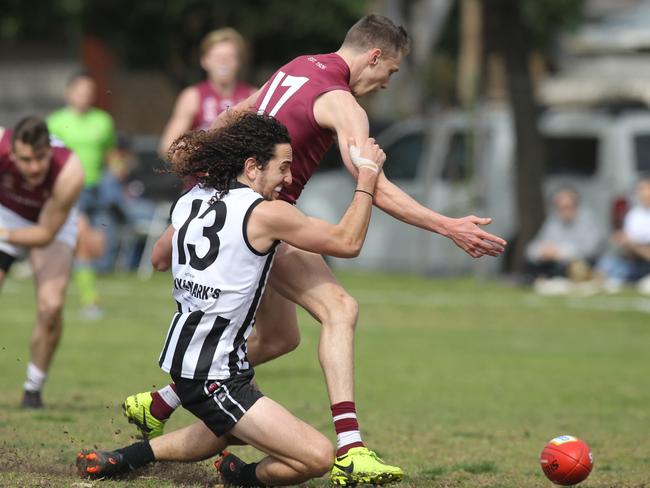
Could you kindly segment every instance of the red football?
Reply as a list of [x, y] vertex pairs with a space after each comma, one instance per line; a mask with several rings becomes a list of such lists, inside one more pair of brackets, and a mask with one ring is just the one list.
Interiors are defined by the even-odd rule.
[[568, 435], [562, 435], [551, 440], [544, 448], [540, 457], [540, 463], [543, 471], [547, 478], [556, 484], [565, 486], [578, 484], [587, 478], [591, 471], [593, 466], [593, 459], [591, 451], [587, 444], [583, 441], [575, 437]]

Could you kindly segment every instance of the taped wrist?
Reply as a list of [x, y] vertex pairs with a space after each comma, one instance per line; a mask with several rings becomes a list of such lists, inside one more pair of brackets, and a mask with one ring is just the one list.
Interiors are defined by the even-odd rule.
[[380, 172], [377, 164], [373, 161], [369, 159], [360, 156], [360, 149], [354, 145], [349, 145], [349, 151], [351, 159], [354, 165], [359, 169], [362, 167], [366, 167], [371, 169], [376, 173]]

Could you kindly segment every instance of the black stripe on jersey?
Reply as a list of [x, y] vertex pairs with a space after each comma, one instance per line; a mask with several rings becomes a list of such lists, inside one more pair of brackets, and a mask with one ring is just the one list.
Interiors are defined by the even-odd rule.
[[190, 313], [183, 325], [176, 345], [170, 370], [170, 374], [174, 374], [178, 376], [182, 376], [182, 371], [183, 359], [196, 329], [204, 315], [204, 311], [198, 310]]
[[178, 197], [172, 204], [170, 208], [169, 215], [169, 220], [171, 221], [174, 209], [175, 209], [176, 205], [180, 199], [188, 193], [194, 188], [192, 187], [191, 187], [186, 190], [180, 195]]
[[244, 321], [233, 341], [232, 351], [229, 356], [229, 363], [228, 361], [230, 375], [231, 377], [235, 376], [238, 370], [237, 364], [239, 360], [238, 352], [245, 344], [244, 334], [252, 322], [254, 318], [262, 293], [265, 287], [266, 278], [272, 263], [275, 249], [275, 245], [266, 261], [253, 299]]
[[[170, 342], [178, 322], [181, 316], [181, 311], [179, 307], [179, 312], [175, 314], [175, 316], [170, 328], [164, 347], [159, 359], [159, 365], [161, 368], [165, 358]], [[179, 305], [180, 308], [180, 304]]]
[[208, 378], [210, 369], [213, 363], [214, 355], [221, 337], [226, 328], [230, 322], [230, 320], [219, 316], [217, 316], [210, 331], [207, 335], [203, 343], [196, 366], [193, 378], [196, 380], [204, 380]]
[[262, 198], [254, 201], [248, 209], [244, 217], [242, 226], [242, 230], [243, 238], [247, 246], [252, 253], [258, 256], [264, 256], [269, 254], [277, 245], [280, 241], [275, 241], [267, 251], [263, 252], [258, 251], [253, 247], [249, 241], [247, 233], [247, 225], [251, 214], [255, 207], [265, 200]]

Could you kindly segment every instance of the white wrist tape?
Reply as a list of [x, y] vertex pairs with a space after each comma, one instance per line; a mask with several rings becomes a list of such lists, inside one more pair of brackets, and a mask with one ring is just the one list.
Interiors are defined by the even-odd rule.
[[362, 167], [366, 167], [372, 170], [376, 173], [380, 172], [377, 164], [373, 161], [366, 158], [360, 156], [360, 149], [354, 145], [349, 145], [349, 151], [351, 159], [354, 165], [359, 169]]

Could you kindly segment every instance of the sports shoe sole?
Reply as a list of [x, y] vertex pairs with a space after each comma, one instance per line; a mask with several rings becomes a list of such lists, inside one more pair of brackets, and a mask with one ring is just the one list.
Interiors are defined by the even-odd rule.
[[[76, 463], [77, 471], [80, 477], [85, 478], [103, 478], [104, 476], [99, 473], [102, 467], [100, 463], [102, 461], [94, 451], [82, 451], [77, 454]], [[107, 462], [111, 462], [113, 459], [109, 457]]]
[[330, 480], [330, 484], [337, 486], [356, 486], [360, 484], [379, 485], [384, 485], [401, 482], [403, 478], [403, 475], [387, 473], [376, 475], [358, 473], [352, 478], [342, 478]]

